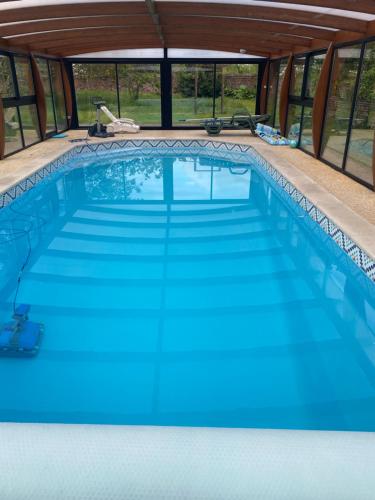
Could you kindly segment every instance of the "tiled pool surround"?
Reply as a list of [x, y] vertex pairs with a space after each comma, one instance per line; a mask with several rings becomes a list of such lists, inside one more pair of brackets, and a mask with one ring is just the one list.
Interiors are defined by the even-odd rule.
[[[310, 223], [310, 229], [314, 231], [315, 223], [326, 233], [327, 237], [324, 243], [340, 247], [367, 277], [375, 282], [375, 261], [316, 205], [315, 205], [268, 161], [251, 146], [237, 143], [192, 139], [137, 139], [133, 140], [120, 140], [96, 143], [85, 143], [75, 146], [57, 158], [51, 161], [5, 191], [0, 196], [0, 209], [16, 199], [51, 174], [63, 168], [73, 157], [82, 158], [82, 155], [116, 150], [133, 151], [139, 149], [162, 149], [166, 148], [171, 152], [176, 153], [185, 148], [195, 148], [197, 153], [202, 152], [225, 158], [237, 159], [245, 154], [249, 156], [249, 160], [254, 162], [267, 173], [270, 181], [278, 186], [278, 191], [287, 203], [294, 205], [294, 201], [305, 212], [308, 217], [307, 223]], [[357, 277], [361, 278], [362, 273]]]

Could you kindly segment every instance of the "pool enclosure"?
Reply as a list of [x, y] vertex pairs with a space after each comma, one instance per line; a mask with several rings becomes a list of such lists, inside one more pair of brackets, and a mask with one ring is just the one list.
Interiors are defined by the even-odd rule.
[[132, 118], [144, 128], [169, 129], [192, 128], [195, 124], [186, 120], [193, 118], [229, 116], [237, 112], [270, 113], [269, 124], [280, 129], [282, 134], [296, 141], [297, 147], [370, 187], [374, 187], [375, 67], [375, 5], [367, 0], [347, 1], [336, 0], [268, 1], [243, 0], [222, 2], [126, 1], [19, 0], [0, 2], [0, 157], [4, 158], [67, 129], [84, 128], [93, 122], [95, 113], [92, 97], [101, 97], [116, 116]]
[[[0, 248], [0, 369], [2, 384], [0, 403], [0, 500], [133, 499], [322, 499], [373, 500], [375, 487], [375, 216], [375, 0], [0, 0], [0, 233], [3, 239]], [[285, 146], [268, 144], [246, 130], [224, 131], [219, 137], [209, 138], [202, 126], [202, 119], [237, 115], [264, 115], [281, 136]], [[87, 136], [100, 100], [109, 108], [102, 123], [114, 123], [112, 116], [134, 120], [143, 130], [106, 140]]]

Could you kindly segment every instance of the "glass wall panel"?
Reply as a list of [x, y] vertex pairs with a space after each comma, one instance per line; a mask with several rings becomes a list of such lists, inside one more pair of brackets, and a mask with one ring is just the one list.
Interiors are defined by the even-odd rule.
[[302, 106], [295, 104], [290, 104], [288, 108], [287, 125], [286, 135], [288, 139], [297, 141], [298, 143], [300, 131], [300, 126], [302, 110]]
[[335, 52], [331, 76], [329, 95], [327, 105], [325, 120], [321, 154], [322, 158], [342, 169], [351, 111], [355, 88], [361, 49], [360, 45], [354, 46], [336, 49]]
[[[116, 115], [118, 112], [117, 95], [116, 78], [115, 64], [85, 64], [75, 63], [73, 67], [79, 126], [86, 126], [95, 122], [95, 107], [92, 103], [92, 99], [96, 97], [103, 99], [106, 103], [107, 107]], [[104, 114], [101, 118], [104, 124], [110, 121]]]
[[370, 184], [373, 185], [374, 182], [372, 170], [374, 140], [375, 120], [375, 41], [367, 44], [364, 55], [359, 87], [355, 107], [347, 159], [345, 169], [352, 174]]
[[321, 71], [326, 55], [326, 53], [322, 54], [316, 54], [312, 55], [309, 59], [307, 72], [306, 91], [306, 97], [314, 98], [316, 89], [320, 76]]
[[273, 121], [274, 117], [277, 93], [278, 80], [280, 61], [274, 61], [270, 63], [269, 72], [268, 86], [267, 105], [267, 113], [271, 115], [271, 122], [273, 125]]
[[[312, 110], [314, 97], [322, 66], [326, 54], [310, 54], [307, 56], [296, 57], [293, 62], [289, 94], [287, 129], [287, 134], [288, 138], [296, 141], [299, 147], [308, 152], [313, 153], [312, 136]], [[306, 85], [303, 84], [306, 78]], [[302, 124], [300, 122], [302, 115]]]
[[16, 152], [41, 140], [39, 118], [37, 109], [33, 75], [30, 57], [18, 55], [9, 54], [7, 55], [0, 55], [0, 97], [2, 101], [4, 112], [5, 138], [5, 145], [4, 156]]
[[258, 69], [258, 65], [252, 64], [227, 64], [225, 65], [217, 65], [216, 70], [219, 86], [219, 91], [216, 99], [215, 112], [215, 116], [231, 116], [237, 112], [247, 112], [251, 114], [255, 114], [256, 104]]
[[[138, 123], [142, 125], [152, 125], [161, 126], [161, 102], [160, 79], [160, 65], [144, 64], [119, 64], [118, 69], [120, 108], [121, 117], [134, 119]], [[111, 111], [116, 115], [116, 108]]]
[[[172, 64], [172, 101], [173, 125], [197, 125], [197, 123], [182, 123], [183, 119], [213, 117], [214, 72], [214, 64]], [[216, 90], [217, 96], [220, 88], [220, 84], [216, 84]]]
[[46, 100], [47, 121], [46, 132], [47, 134], [55, 132], [56, 130], [52, 92], [49, 76], [48, 64], [46, 59], [37, 58], [36, 61], [37, 61], [38, 67], [42, 81], [43, 86]]
[[30, 96], [35, 94], [31, 66], [29, 58], [22, 56], [15, 56], [14, 58], [17, 78], [19, 94], [21, 96]]
[[302, 149], [311, 153], [314, 153], [313, 145], [312, 132], [312, 107], [305, 107], [303, 111], [302, 125], [301, 129], [300, 146]]
[[56, 61], [49, 61], [49, 65], [52, 85], [53, 95], [53, 100], [55, 108], [55, 113], [57, 129], [59, 131], [67, 129], [67, 121], [66, 112], [65, 97], [60, 62]]
[[12, 75], [10, 59], [8, 56], [0, 54], [0, 97], [4, 98], [11, 97], [15, 97], [15, 89]]
[[296, 96], [301, 96], [302, 92], [303, 81], [305, 65], [305, 56], [301, 57], [294, 57], [293, 62], [290, 82], [289, 95]]
[[279, 128], [280, 124], [279, 111], [279, 105], [280, 95], [282, 84], [284, 77], [287, 65], [287, 59], [282, 59], [280, 63], [279, 75], [275, 104], [275, 113], [274, 126], [275, 128]]
[[23, 147], [19, 121], [18, 112], [16, 107], [12, 107], [10, 108], [5, 108], [4, 111], [5, 135], [5, 150], [4, 154], [7, 155], [11, 153], [19, 150]]
[[19, 107], [20, 114], [24, 140], [26, 146], [32, 145], [40, 140], [40, 135], [38, 117], [36, 105], [32, 104]]

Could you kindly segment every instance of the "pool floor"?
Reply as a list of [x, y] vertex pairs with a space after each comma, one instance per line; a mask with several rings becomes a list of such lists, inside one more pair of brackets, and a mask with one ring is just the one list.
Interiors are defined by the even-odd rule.
[[[31, 224], [33, 251], [16, 300], [32, 304], [31, 319], [45, 323], [45, 334], [40, 354], [35, 359], [1, 359], [0, 419], [4, 421], [129, 424], [352, 430], [375, 430], [375, 383], [374, 356], [375, 294], [370, 281], [366, 290], [358, 283], [346, 256], [332, 252], [317, 231], [312, 233], [299, 212], [288, 208], [257, 165], [196, 155], [123, 158], [124, 155], [87, 159], [82, 166], [54, 178], [1, 212], [3, 227]], [[16, 276], [27, 249], [26, 239], [15, 230], [16, 237], [2, 245], [1, 320], [10, 317]]]

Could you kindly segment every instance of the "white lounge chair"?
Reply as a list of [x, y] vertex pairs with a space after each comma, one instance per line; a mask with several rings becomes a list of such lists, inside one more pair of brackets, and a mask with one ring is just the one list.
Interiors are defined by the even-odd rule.
[[139, 125], [136, 124], [134, 120], [126, 118], [121, 118], [119, 119], [114, 116], [105, 105], [101, 105], [100, 110], [112, 121], [106, 125], [108, 132], [112, 132], [112, 130], [115, 134], [128, 133], [139, 133], [140, 129]]

